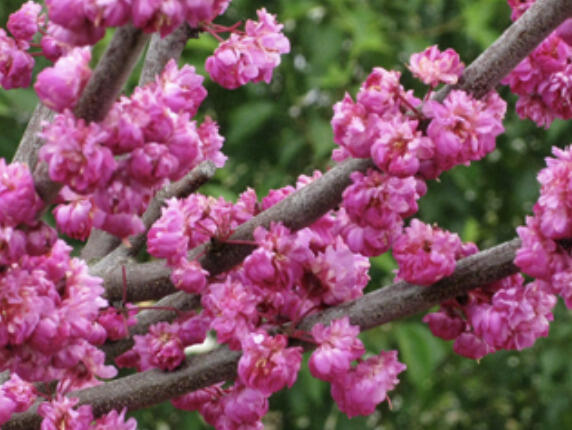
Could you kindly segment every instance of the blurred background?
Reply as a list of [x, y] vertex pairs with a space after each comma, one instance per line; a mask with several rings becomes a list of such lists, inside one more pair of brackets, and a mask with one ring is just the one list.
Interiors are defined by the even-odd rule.
[[[283, 23], [293, 49], [276, 71], [272, 84], [251, 84], [230, 92], [205, 79], [209, 96], [201, 107], [199, 116], [209, 114], [217, 120], [226, 139], [224, 150], [230, 160], [201, 192], [233, 199], [248, 186], [253, 187], [261, 198], [270, 189], [293, 183], [298, 175], [331, 166], [332, 136], [330, 125], [333, 104], [347, 91], [354, 97], [361, 82], [375, 66], [403, 71], [402, 84], [424, 94], [404, 66], [410, 55], [434, 44], [455, 49], [467, 65], [510, 25], [510, 9], [504, 0], [411, 0], [398, 2], [390, 0], [235, 0], [218, 23], [230, 25], [256, 16], [255, 10], [263, 5]], [[389, 324], [361, 335], [369, 351], [376, 354], [382, 349], [399, 349], [399, 358], [409, 369], [400, 375], [402, 381], [391, 395], [392, 408], [385, 401], [373, 416], [348, 420], [333, 404], [327, 383], [313, 379], [304, 368], [293, 389], [273, 395], [266, 429], [504, 429], [535, 429], [572, 428], [572, 361], [572, 319], [569, 311], [559, 302], [549, 338], [539, 340], [533, 348], [520, 352], [507, 351], [488, 356], [477, 362], [454, 355], [451, 344], [433, 337], [419, 316]], [[469, 167], [458, 167], [429, 184], [429, 193], [422, 199], [419, 218], [459, 233], [464, 241], [474, 241], [483, 249], [516, 236], [515, 227], [523, 223], [539, 193], [535, 177], [553, 146], [563, 147], [571, 143], [572, 128], [570, 122], [556, 121], [549, 130], [538, 129], [531, 121], [521, 121], [514, 112], [515, 98], [502, 87], [499, 92], [510, 103], [505, 123], [506, 133], [497, 140], [497, 149], [484, 160]], [[0, 91], [0, 156], [10, 159], [37, 100], [32, 90]], [[135, 413], [141, 429], [204, 429], [208, 428], [196, 414], [177, 411], [168, 403]], [[182, 62], [193, 64], [204, 76], [204, 60], [218, 45], [212, 36], [204, 34], [188, 43]], [[370, 289], [391, 283], [394, 264], [390, 256], [373, 258]], [[0, 23], [3, 27], [9, 14], [24, 2], [17, 0], [0, 1]], [[94, 61], [101, 54], [112, 33], [95, 48]], [[128, 92], [137, 81], [133, 76]]]

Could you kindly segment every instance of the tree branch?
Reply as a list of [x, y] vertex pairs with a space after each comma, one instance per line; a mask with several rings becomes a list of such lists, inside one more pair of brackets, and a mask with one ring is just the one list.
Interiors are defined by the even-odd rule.
[[458, 84], [452, 87], [448, 86], [444, 88], [436, 94], [435, 99], [442, 101], [451, 89], [461, 89], [471, 93], [477, 98], [482, 97], [499, 84], [501, 80], [509, 73], [553, 31], [564, 21], [572, 15], [572, 0], [538, 0], [489, 47], [466, 68]]
[[[334, 319], [349, 316], [351, 322], [360, 326], [363, 331], [400, 318], [406, 317], [467, 292], [475, 288], [518, 272], [518, 268], [512, 262], [520, 243], [520, 239], [515, 239], [458, 261], [455, 272], [450, 276], [429, 287], [415, 286], [402, 281], [369, 293], [356, 300], [307, 317], [298, 326], [308, 332], [317, 323], [327, 324]], [[132, 410], [156, 404], [191, 391], [206, 387], [215, 383], [234, 379], [236, 375], [236, 366], [241, 354], [223, 347], [206, 354], [193, 356], [178, 370], [170, 373], [154, 370], [138, 373], [71, 394], [80, 398], [82, 404], [91, 404], [96, 417], [113, 409], [127, 408]], [[15, 417], [2, 428], [6, 430], [15, 430], [36, 428], [41, 421], [34, 411], [28, 411]]]
[[[99, 62], [82, 94], [74, 113], [77, 117], [89, 122], [102, 120], [107, 113], [123, 87], [131, 72], [149, 36], [133, 26], [129, 25], [117, 29], [110, 43]], [[35, 188], [47, 206], [54, 200], [62, 186], [50, 180], [46, 163], [41, 162], [37, 165], [34, 171]], [[31, 138], [25, 140], [25, 145], [30, 147], [22, 151], [22, 156], [26, 153], [30, 161], [37, 157], [37, 151], [41, 145], [31, 139], [40, 129], [34, 130], [32, 126], [27, 132]], [[37, 127], [41, 127], [41, 121], [37, 121]], [[43, 109], [37, 108], [38, 116]]]
[[[152, 38], [146, 55], [145, 62], [140, 77], [139, 86], [143, 86], [148, 83], [154, 80], [155, 76], [159, 74], [170, 59], [179, 59], [186, 44], [189, 38], [198, 36], [198, 32], [192, 29], [185, 23], [168, 36], [162, 39], [159, 34], [155, 34]], [[100, 258], [107, 255], [115, 249], [119, 247], [121, 242], [119, 238], [108, 233], [97, 229], [93, 229], [87, 242], [81, 252], [81, 257], [87, 260]]]

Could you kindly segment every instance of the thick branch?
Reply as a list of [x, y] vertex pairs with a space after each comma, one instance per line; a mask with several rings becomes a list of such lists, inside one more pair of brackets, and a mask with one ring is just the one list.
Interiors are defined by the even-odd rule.
[[557, 27], [565, 20], [572, 15], [572, 0], [538, 0], [489, 47], [466, 68], [458, 84], [452, 88], [446, 87], [437, 94], [436, 99], [443, 100], [447, 93], [452, 89], [458, 88], [471, 93], [478, 98], [482, 97], [499, 84], [501, 80], [511, 71], [531, 52]]
[[[191, 37], [197, 37], [197, 32], [193, 30], [185, 23], [175, 31], [165, 38], [161, 38], [158, 33], [153, 36], [146, 55], [144, 64], [139, 81], [139, 86], [143, 86], [151, 81], [162, 71], [164, 67], [171, 58], [178, 59], [181, 55], [187, 41]], [[89, 260], [103, 257], [119, 247], [120, 243], [120, 239], [110, 234], [94, 228], [89, 238], [81, 253], [82, 258]]]
[[[230, 240], [253, 240], [252, 232], [259, 226], [269, 227], [271, 222], [283, 222], [286, 226], [295, 231], [310, 225], [328, 211], [335, 208], [340, 202], [343, 191], [350, 183], [350, 174], [355, 171], [365, 171], [374, 165], [370, 159], [349, 159], [333, 168], [320, 178], [238, 227]], [[160, 298], [165, 291], [174, 291], [169, 279], [170, 269], [161, 261], [153, 261], [149, 263], [126, 265], [128, 284], [137, 287], [128, 289], [128, 301], [138, 301]], [[200, 264], [212, 275], [223, 273], [241, 262], [255, 247], [251, 245], [241, 245], [225, 243], [220, 243], [215, 246], [208, 244], [193, 250], [192, 255], [205, 255], [199, 259]], [[116, 267], [104, 277], [107, 297], [112, 300], [121, 300], [123, 289], [122, 267]]]
[[[95, 264], [90, 269], [90, 273], [95, 276], [103, 276], [113, 268], [118, 268], [128, 257], [136, 255], [140, 249], [144, 246], [148, 230], [152, 225], [160, 216], [162, 207], [166, 200], [173, 197], [185, 197], [196, 191], [200, 187], [214, 176], [217, 167], [210, 161], [205, 161], [196, 167], [184, 177], [178, 181], [168, 185], [159, 192], [150, 203], [142, 218], [143, 223], [145, 227], [145, 231], [140, 234], [134, 236], [129, 239], [130, 246], [121, 245]], [[173, 288], [169, 285], [165, 293], [156, 298], [163, 297], [168, 294], [173, 292]], [[132, 280], [131, 265], [125, 268], [129, 270], [128, 279]], [[161, 290], [161, 283], [154, 285]], [[118, 288], [123, 285], [121, 283], [116, 285]]]
[[[353, 324], [357, 324], [364, 330], [401, 318], [409, 316], [467, 292], [472, 289], [516, 273], [518, 269], [512, 262], [520, 243], [518, 238], [490, 249], [471, 256], [458, 262], [454, 274], [429, 287], [416, 286], [401, 282], [379, 289], [356, 300], [305, 318], [298, 326], [307, 332], [317, 323], [328, 324], [330, 321], [347, 315]], [[175, 372], [147, 371], [128, 376], [78, 393], [82, 403], [91, 404], [96, 415], [105, 413], [112, 409], [126, 407], [131, 410], [149, 406], [169, 399], [189, 391], [200, 389], [218, 382], [232, 380], [236, 375], [236, 366], [240, 357], [240, 353], [221, 348], [210, 353], [193, 357], [179, 370]], [[4, 430], [11, 430], [35, 428], [39, 425], [39, 417], [31, 411], [19, 415], [5, 425]]]
[[[74, 113], [79, 118], [89, 121], [99, 121], [103, 119], [116, 99], [128, 78], [148, 38], [142, 31], [130, 26], [118, 28], [92, 75], [79, 101]], [[45, 163], [39, 163], [34, 171], [35, 187], [42, 200], [47, 204], [52, 202], [61, 188], [61, 184], [56, 184], [49, 179], [48, 170]], [[36, 143], [29, 143], [36, 152], [40, 146]], [[27, 157], [32, 159], [38, 155], [29, 153]], [[30, 128], [29, 133], [33, 136], [35, 131]]]
[[44, 142], [42, 140], [38, 135], [42, 128], [42, 123], [52, 121], [55, 112], [51, 110], [39, 101], [28, 124], [13, 158], [12, 162], [22, 162], [27, 164], [32, 172], [38, 163], [38, 152]]

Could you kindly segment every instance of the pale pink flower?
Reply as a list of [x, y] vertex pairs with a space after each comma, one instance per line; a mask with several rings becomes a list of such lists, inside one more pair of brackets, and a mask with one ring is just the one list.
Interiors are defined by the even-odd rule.
[[436, 44], [427, 48], [425, 51], [411, 55], [408, 68], [414, 76], [418, 78], [424, 83], [433, 87], [437, 86], [440, 82], [450, 85], [456, 84], [464, 69], [464, 65], [460, 60], [459, 56], [451, 47], [442, 52], [438, 48]]

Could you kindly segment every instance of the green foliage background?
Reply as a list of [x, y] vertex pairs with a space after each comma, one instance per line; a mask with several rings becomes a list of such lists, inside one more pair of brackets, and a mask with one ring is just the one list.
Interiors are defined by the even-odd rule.
[[[284, 58], [271, 84], [248, 85], [235, 91], [227, 91], [205, 79], [209, 95], [200, 112], [216, 118], [226, 139], [224, 151], [230, 157], [226, 167], [201, 191], [233, 199], [249, 185], [261, 196], [272, 188], [292, 183], [299, 174], [327, 168], [333, 144], [330, 124], [332, 104], [343, 97], [345, 90], [354, 96], [360, 83], [375, 65], [402, 71], [404, 85], [422, 91], [403, 66], [411, 54], [433, 44], [456, 49], [467, 65], [510, 24], [508, 4], [501, 0], [413, 0], [397, 2], [390, 0], [234, 0], [228, 11], [218, 22], [229, 24], [255, 16], [255, 10], [262, 5], [284, 22], [293, 52]], [[376, 354], [380, 349], [399, 348], [400, 359], [409, 366], [396, 390], [391, 394], [392, 410], [385, 402], [372, 417], [349, 420], [335, 409], [326, 384], [311, 378], [307, 370], [302, 371], [294, 388], [274, 395], [266, 428], [271, 429], [497, 429], [529, 429], [572, 428], [572, 367], [570, 363], [572, 323], [569, 313], [560, 302], [549, 338], [539, 340], [533, 348], [522, 352], [500, 352], [476, 362], [455, 356], [449, 343], [433, 338], [419, 316], [390, 324], [362, 334], [369, 351]], [[538, 129], [529, 121], [520, 121], [514, 112], [514, 97], [501, 87], [501, 94], [511, 103], [505, 123], [506, 133], [498, 139], [497, 149], [483, 161], [468, 167], [458, 167], [430, 184], [427, 196], [422, 201], [419, 217], [427, 222], [436, 222], [485, 248], [515, 236], [515, 229], [529, 212], [539, 192], [535, 176], [553, 145], [563, 147], [570, 143], [571, 124], [557, 120], [549, 130]], [[10, 158], [37, 99], [31, 90], [0, 91], [0, 156]], [[207, 428], [195, 414], [176, 411], [168, 403], [136, 413], [141, 429], [200, 429]], [[207, 34], [189, 42], [183, 59], [204, 74], [204, 60], [218, 44]], [[371, 289], [391, 282], [394, 265], [389, 256], [373, 259]], [[0, 1], [0, 25], [23, 2], [16, 0]], [[96, 47], [96, 58], [110, 37]]]

